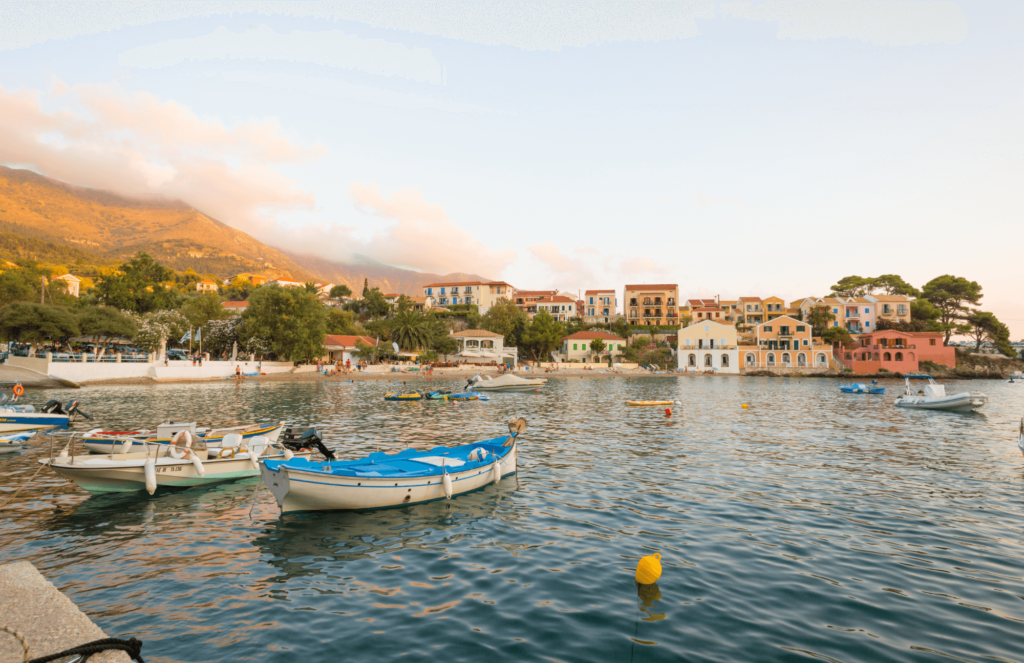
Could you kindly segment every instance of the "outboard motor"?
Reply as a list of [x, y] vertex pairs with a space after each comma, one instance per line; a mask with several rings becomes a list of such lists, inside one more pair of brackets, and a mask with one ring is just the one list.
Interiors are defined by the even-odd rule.
[[282, 445], [293, 451], [299, 451], [303, 449], [315, 449], [329, 461], [336, 460], [334, 453], [322, 443], [322, 439], [318, 430], [312, 427], [307, 429], [293, 428], [287, 429], [283, 432], [280, 440]]
[[62, 415], [67, 413], [62, 408], [61, 403], [57, 400], [50, 400], [43, 406], [42, 406], [41, 410], [43, 413], [50, 414]]
[[80, 415], [86, 419], [91, 421], [92, 417], [79, 409], [79, 401], [74, 399], [69, 401], [65, 406], [65, 409], [69, 416], [69, 422], [73, 422], [78, 415]]

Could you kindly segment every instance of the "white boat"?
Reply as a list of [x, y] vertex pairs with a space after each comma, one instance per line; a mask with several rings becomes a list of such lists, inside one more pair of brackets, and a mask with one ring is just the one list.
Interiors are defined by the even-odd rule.
[[209, 450], [222, 448], [225, 437], [230, 434], [239, 434], [246, 440], [257, 437], [265, 437], [272, 443], [277, 443], [285, 422], [246, 425], [232, 427], [210, 428], [198, 427], [195, 422], [179, 422], [171, 421], [157, 426], [156, 430], [108, 431], [97, 429], [85, 433], [82, 441], [86, 449], [94, 453], [108, 454], [121, 447], [127, 439], [132, 438], [135, 452], [142, 450], [146, 443], [168, 444], [181, 430], [187, 430], [194, 439], [202, 440]]
[[80, 414], [86, 418], [90, 418], [78, 409], [78, 400], [71, 400], [63, 407], [59, 401], [51, 400], [38, 411], [32, 404], [20, 405], [16, 403], [24, 393], [24, 389], [19, 382], [0, 383], [0, 388], [11, 388], [12, 393], [0, 392], [0, 434], [27, 431], [36, 431], [67, 427]]
[[1024, 453], [1024, 417], [1022, 417], [1020, 424], [1018, 442], [1018, 446], [1023, 455]]
[[[944, 386], [937, 383], [929, 375], [911, 375], [906, 377], [906, 392], [895, 400], [895, 406], [918, 409], [963, 412], [975, 411], [987, 403], [988, 397], [983, 393], [976, 391], [947, 395]], [[924, 379], [928, 382], [921, 388], [915, 388], [911, 383], [911, 379]]]
[[122, 448], [108, 455], [79, 455], [80, 445], [73, 438], [58, 456], [38, 460], [41, 464], [48, 465], [58, 474], [74, 482], [89, 493], [132, 492], [144, 490], [152, 494], [160, 487], [188, 487], [259, 476], [259, 458], [281, 459], [308, 458], [310, 451], [295, 453], [280, 445], [275, 445], [267, 437], [258, 437], [245, 440], [236, 432], [225, 437], [224, 446], [216, 450], [207, 448], [201, 440], [194, 440], [186, 430], [174, 437], [174, 444], [145, 443], [142, 450], [135, 452], [132, 438], [125, 438]]
[[505, 374], [493, 379], [489, 376], [482, 377], [477, 375], [467, 381], [467, 389], [473, 391], [513, 391], [534, 390], [544, 386], [548, 380], [544, 378], [524, 378], [511, 374]]
[[1020, 371], [1016, 371], [1009, 376], [1008, 383], [1024, 383], [1024, 374]]
[[526, 429], [526, 420], [518, 419], [509, 423], [510, 434], [496, 438], [454, 447], [437, 447], [429, 451], [407, 449], [395, 454], [377, 452], [361, 459], [349, 461], [312, 462], [307, 459], [277, 460], [267, 459], [260, 462], [262, 477], [279, 504], [282, 512], [356, 510], [383, 508], [415, 504], [453, 497], [495, 483], [517, 471], [517, 436]]
[[24, 432], [10, 433], [0, 436], [0, 454], [16, 453], [22, 449], [24, 444], [36, 434], [35, 431], [22, 431]]

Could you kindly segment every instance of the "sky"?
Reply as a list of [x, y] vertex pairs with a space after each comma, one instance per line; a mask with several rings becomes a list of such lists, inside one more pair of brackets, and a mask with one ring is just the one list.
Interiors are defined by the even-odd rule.
[[273, 246], [347, 262], [363, 255], [396, 266], [437, 273], [471, 272], [525, 289], [622, 289], [625, 283], [679, 283], [681, 297], [822, 296], [841, 276], [898, 273], [917, 287], [947, 272], [981, 283], [983, 304], [1010, 326], [1014, 340], [1024, 337], [1024, 265], [1024, 2], [798, 0], [655, 2], [193, 2], [138, 0], [125, 2], [1, 2], [0, 18], [0, 163], [127, 195], [176, 198]]

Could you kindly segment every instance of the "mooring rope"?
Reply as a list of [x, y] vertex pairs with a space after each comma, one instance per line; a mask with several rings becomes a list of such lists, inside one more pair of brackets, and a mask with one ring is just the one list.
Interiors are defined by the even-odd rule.
[[31, 483], [35, 478], [47, 465], [41, 464], [38, 470], [20, 487], [9, 497], [0, 503], [0, 508], [3, 508], [13, 501], [21, 491]]

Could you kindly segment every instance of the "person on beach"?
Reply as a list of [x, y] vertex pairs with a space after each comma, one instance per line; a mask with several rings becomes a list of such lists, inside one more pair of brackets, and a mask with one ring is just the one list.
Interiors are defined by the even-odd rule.
[[241, 379], [242, 377], [241, 371], [239, 365], [236, 365], [235, 376], [236, 379]]
[[192, 357], [192, 363], [193, 367], [195, 367], [197, 362], [196, 356], [194, 354]]

